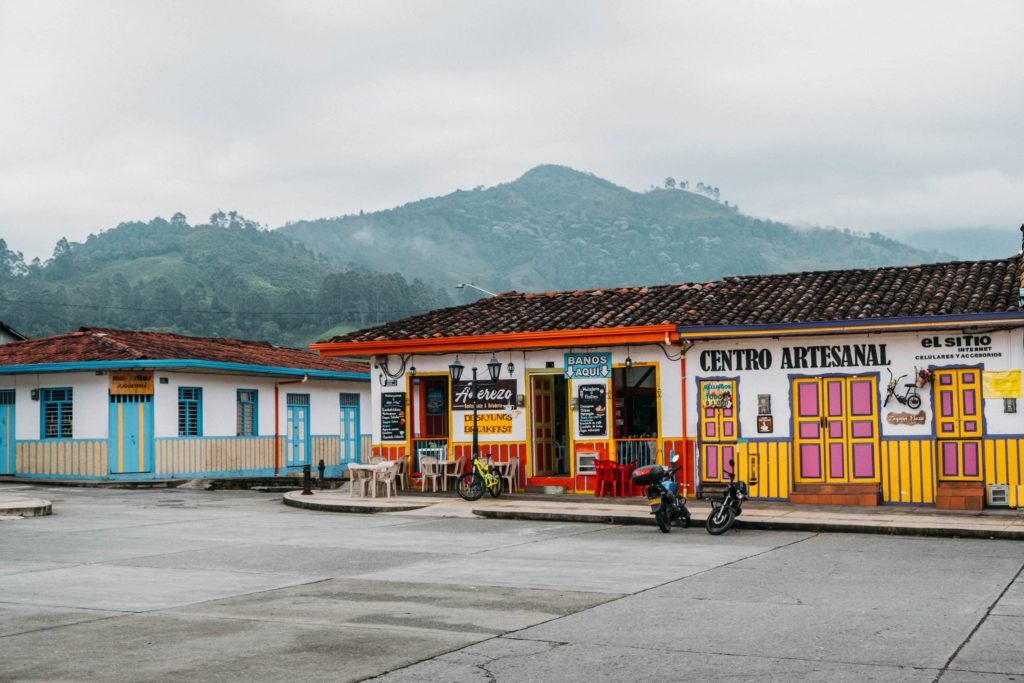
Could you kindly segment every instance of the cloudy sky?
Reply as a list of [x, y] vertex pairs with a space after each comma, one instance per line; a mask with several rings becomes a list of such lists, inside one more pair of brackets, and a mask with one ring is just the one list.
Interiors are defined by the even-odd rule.
[[640, 191], [670, 175], [714, 184], [746, 213], [802, 224], [830, 225], [894, 234], [920, 227], [999, 227], [1013, 230], [1024, 218], [1024, 2], [775, 1], [573, 2], [535, 1], [196, 2], [4, 0], [0, 5], [0, 237], [29, 256], [48, 256], [60, 235], [76, 240], [119, 223], [182, 211], [197, 223], [217, 209], [233, 209], [272, 227], [294, 220], [385, 208], [423, 197], [511, 180], [540, 162], [570, 165]]

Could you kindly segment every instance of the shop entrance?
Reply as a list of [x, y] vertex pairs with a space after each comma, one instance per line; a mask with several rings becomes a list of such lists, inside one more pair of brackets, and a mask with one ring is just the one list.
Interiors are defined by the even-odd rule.
[[449, 426], [450, 422], [449, 377], [447, 373], [430, 374], [424, 373], [415, 375], [411, 382], [412, 455], [411, 472], [421, 472], [419, 464], [421, 456], [427, 455], [444, 460], [452, 457], [449, 451]]
[[153, 409], [152, 395], [126, 395], [110, 394], [109, 399], [108, 422], [108, 463], [110, 473], [114, 474], [151, 472], [153, 468], [154, 452]]
[[569, 472], [566, 456], [567, 434], [567, 382], [562, 374], [537, 374], [530, 377], [530, 423], [532, 454], [533, 476], [539, 477], [550, 476], [568, 476]]
[[794, 453], [794, 474], [796, 483], [836, 484], [841, 483], [869, 483], [878, 481], [878, 402], [876, 376], [793, 379]]

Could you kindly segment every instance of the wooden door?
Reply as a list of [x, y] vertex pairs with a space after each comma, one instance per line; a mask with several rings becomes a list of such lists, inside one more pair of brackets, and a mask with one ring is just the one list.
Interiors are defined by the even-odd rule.
[[554, 377], [549, 375], [536, 375], [531, 377], [531, 418], [533, 471], [535, 476], [550, 476], [555, 474], [554, 398]]

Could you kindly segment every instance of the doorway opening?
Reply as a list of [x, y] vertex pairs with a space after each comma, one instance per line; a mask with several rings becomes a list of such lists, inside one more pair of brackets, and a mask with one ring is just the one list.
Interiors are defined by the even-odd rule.
[[657, 458], [659, 440], [658, 369], [656, 365], [644, 365], [636, 364], [629, 367], [613, 367], [614, 442], [616, 462], [621, 465], [635, 463], [638, 467], [653, 464]]
[[567, 458], [568, 430], [567, 382], [563, 374], [536, 374], [530, 376], [530, 428], [533, 477], [550, 477], [569, 476], [569, 464]]

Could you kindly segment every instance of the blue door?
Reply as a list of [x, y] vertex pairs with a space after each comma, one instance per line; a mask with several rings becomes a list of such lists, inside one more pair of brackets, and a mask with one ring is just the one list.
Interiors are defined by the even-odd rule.
[[286, 431], [287, 437], [286, 452], [287, 466], [293, 467], [311, 464], [311, 441], [309, 427], [309, 394], [287, 394], [287, 422]]
[[16, 475], [15, 426], [15, 390], [0, 390], [0, 475]]
[[108, 469], [111, 474], [144, 473], [153, 471], [154, 453], [153, 408], [152, 395], [110, 395], [108, 418]]
[[340, 441], [339, 464], [343, 465], [352, 462], [359, 463], [361, 458], [360, 423], [360, 399], [359, 394], [347, 393], [340, 393]]

